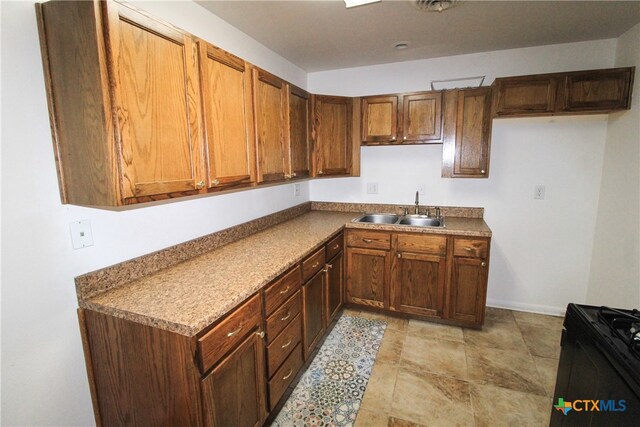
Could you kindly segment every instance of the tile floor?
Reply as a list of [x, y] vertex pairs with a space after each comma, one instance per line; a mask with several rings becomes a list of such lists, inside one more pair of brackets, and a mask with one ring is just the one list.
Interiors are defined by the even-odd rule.
[[363, 311], [345, 310], [346, 313], [373, 318], [384, 318], [388, 324], [356, 421], [356, 427], [485, 426], [548, 426], [560, 348], [562, 318], [507, 310], [488, 308], [484, 328], [480, 331], [413, 320], [401, 319]]

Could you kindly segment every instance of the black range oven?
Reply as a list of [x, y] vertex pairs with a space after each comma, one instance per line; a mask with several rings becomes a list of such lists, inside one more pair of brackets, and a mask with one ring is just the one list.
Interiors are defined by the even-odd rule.
[[562, 348], [560, 357], [550, 426], [605, 426], [609, 427], [628, 426], [640, 426], [640, 313], [636, 310], [621, 310], [604, 307], [568, 304], [561, 341]]

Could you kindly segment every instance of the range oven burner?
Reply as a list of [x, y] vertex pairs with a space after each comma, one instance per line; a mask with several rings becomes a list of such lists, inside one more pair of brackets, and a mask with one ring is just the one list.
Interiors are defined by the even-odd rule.
[[598, 309], [598, 319], [609, 327], [612, 333], [626, 344], [631, 352], [636, 358], [640, 359], [640, 311], [635, 309], [622, 311], [618, 309], [603, 306]]

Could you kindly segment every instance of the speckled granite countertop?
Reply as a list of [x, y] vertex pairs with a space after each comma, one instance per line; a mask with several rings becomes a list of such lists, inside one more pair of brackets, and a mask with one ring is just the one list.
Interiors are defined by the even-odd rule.
[[78, 301], [80, 306], [126, 319], [172, 331], [192, 337], [236, 306], [305, 256], [359, 214], [336, 212], [310, 212], [200, 256], [85, 300]]
[[353, 223], [352, 220], [362, 214], [353, 212], [311, 211], [302, 215], [201, 255], [93, 296], [80, 297], [78, 306], [189, 336], [194, 336], [310, 253], [328, 238], [344, 227], [377, 230], [436, 233], [486, 237], [491, 237], [491, 231], [482, 218], [447, 217], [444, 229]]
[[490, 229], [482, 218], [445, 217], [445, 228], [407, 226], [403, 225], [373, 224], [366, 223], [348, 222], [346, 226], [348, 228], [402, 232], [411, 232], [435, 234], [451, 234], [476, 237], [491, 237], [492, 233]]

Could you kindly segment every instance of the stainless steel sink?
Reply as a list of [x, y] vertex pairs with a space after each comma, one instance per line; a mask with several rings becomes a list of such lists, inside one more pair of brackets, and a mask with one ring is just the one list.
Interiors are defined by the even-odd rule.
[[362, 216], [353, 220], [353, 222], [369, 223], [382, 224], [396, 224], [400, 217], [399, 215], [391, 214], [366, 214]]
[[425, 215], [407, 215], [400, 218], [398, 222], [399, 225], [405, 225], [425, 227], [444, 227], [444, 218], [435, 218], [429, 217]]
[[444, 218], [434, 218], [424, 215], [406, 215], [402, 216], [394, 214], [375, 214], [366, 214], [353, 220], [353, 222], [378, 224], [397, 225], [424, 227], [441, 228], [445, 227]]

